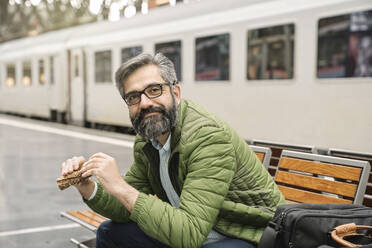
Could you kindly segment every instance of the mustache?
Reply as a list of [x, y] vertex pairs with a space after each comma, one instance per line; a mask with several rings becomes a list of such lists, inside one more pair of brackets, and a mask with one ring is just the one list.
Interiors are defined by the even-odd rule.
[[138, 123], [142, 121], [144, 119], [144, 115], [148, 114], [149, 113], [160, 113], [164, 115], [167, 115], [166, 109], [163, 107], [157, 107], [151, 106], [151, 107], [144, 109], [141, 110], [133, 119], [134, 119], [134, 123]]

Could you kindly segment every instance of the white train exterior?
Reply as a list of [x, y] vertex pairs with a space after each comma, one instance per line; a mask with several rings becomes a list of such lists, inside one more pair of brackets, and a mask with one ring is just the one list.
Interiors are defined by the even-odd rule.
[[[154, 54], [157, 43], [180, 42], [179, 70], [181, 74], [182, 97], [193, 100], [231, 124], [242, 137], [291, 144], [311, 145], [323, 148], [336, 148], [370, 153], [372, 149], [372, 76], [324, 78], [319, 77], [318, 47], [319, 20], [330, 17], [372, 10], [372, 0], [274, 0], [268, 1], [226, 0], [203, 0], [175, 6], [156, 9], [145, 15], [138, 15], [131, 19], [124, 19], [117, 22], [101, 22], [48, 33], [35, 37], [30, 37], [0, 44], [0, 111], [30, 116], [61, 119], [61, 113], [66, 115], [66, 120], [71, 123], [82, 124], [86, 122], [125, 126], [131, 126], [127, 109], [114, 85], [114, 73], [121, 63], [122, 48], [141, 47], [142, 52]], [[286, 79], [254, 79], [248, 77], [249, 64], [247, 56], [250, 51], [247, 42], [249, 31], [288, 24], [293, 28], [293, 62], [292, 76]], [[219, 80], [208, 80], [211, 74], [224, 72], [212, 70], [205, 74], [196, 74], [198, 68], [195, 64], [197, 39], [225, 34], [228, 41], [228, 64], [225, 69], [228, 75]], [[100, 70], [109, 70], [109, 76], [100, 77], [96, 70], [97, 56], [110, 58], [109, 63], [103, 62]], [[327, 73], [337, 74], [343, 70], [335, 68], [335, 71], [323, 70]], [[25, 72], [31, 77], [29, 82], [23, 80]], [[105, 82], [96, 82], [98, 77]], [[14, 78], [9, 82], [9, 75]], [[199, 80], [199, 76], [207, 79]]]

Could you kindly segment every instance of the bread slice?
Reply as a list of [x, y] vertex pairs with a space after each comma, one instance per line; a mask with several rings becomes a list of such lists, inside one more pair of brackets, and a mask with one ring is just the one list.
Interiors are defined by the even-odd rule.
[[57, 184], [60, 190], [63, 190], [67, 188], [72, 185], [74, 185], [78, 183], [82, 180], [82, 173], [79, 171], [81, 170], [79, 170], [72, 172], [72, 173], [65, 176], [62, 176], [56, 179]]

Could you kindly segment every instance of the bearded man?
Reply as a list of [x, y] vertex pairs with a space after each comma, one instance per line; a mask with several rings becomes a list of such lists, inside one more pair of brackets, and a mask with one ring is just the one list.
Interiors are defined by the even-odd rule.
[[[243, 139], [224, 122], [191, 101], [181, 99], [181, 91], [172, 62], [161, 54], [152, 55], [142, 54], [121, 65], [116, 74], [116, 86], [128, 106], [131, 120], [137, 134], [134, 146], [134, 162], [124, 178], [120, 175], [115, 159], [106, 154], [98, 153], [86, 160], [82, 157], [73, 157], [62, 164], [62, 175], [67, 175], [80, 168], [84, 180], [76, 186], [89, 207], [110, 220], [102, 223], [97, 232], [96, 247], [200, 247], [209, 248], [256, 247], [265, 227], [272, 218], [277, 206], [286, 202], [270, 175]], [[94, 174], [99, 182], [88, 178]]]

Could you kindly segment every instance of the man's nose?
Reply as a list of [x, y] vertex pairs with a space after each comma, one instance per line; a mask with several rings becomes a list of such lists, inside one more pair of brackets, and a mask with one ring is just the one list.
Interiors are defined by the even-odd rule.
[[144, 109], [148, 107], [153, 105], [153, 104], [152, 100], [145, 95], [146, 94], [141, 94], [141, 99], [140, 104], [139, 102], [141, 108]]

